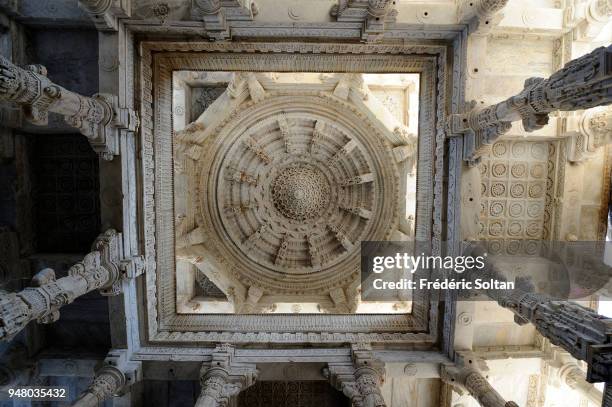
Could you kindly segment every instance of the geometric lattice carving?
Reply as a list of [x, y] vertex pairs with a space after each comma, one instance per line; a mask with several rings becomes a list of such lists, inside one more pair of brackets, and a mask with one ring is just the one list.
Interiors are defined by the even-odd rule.
[[36, 207], [35, 211], [36, 217], [37, 249], [42, 252], [64, 252], [87, 253], [93, 240], [97, 237], [100, 231], [100, 209], [98, 165], [98, 158], [85, 139], [78, 135], [46, 135], [35, 139], [34, 150], [35, 158], [34, 162]]
[[226, 86], [208, 86], [204, 87], [193, 88], [191, 91], [191, 121], [195, 121], [226, 89]]
[[483, 159], [480, 165], [481, 177], [481, 225], [480, 234], [481, 238], [542, 239], [545, 234], [545, 224], [550, 218], [548, 203], [552, 200], [549, 190], [552, 189], [554, 171], [554, 144], [545, 142], [506, 141], [494, 143], [489, 157]]
[[197, 284], [196, 288], [195, 295], [207, 298], [213, 298], [218, 299], [227, 300], [226, 296], [213, 282], [208, 279], [204, 273], [198, 272], [196, 274], [196, 280]]

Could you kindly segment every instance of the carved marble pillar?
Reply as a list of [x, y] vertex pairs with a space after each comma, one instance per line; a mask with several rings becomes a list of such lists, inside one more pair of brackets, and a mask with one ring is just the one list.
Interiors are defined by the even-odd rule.
[[201, 393], [195, 404], [196, 407], [219, 407], [228, 402], [223, 399], [227, 399], [230, 395], [226, 391], [226, 385], [228, 385], [229, 374], [226, 369], [213, 367], [206, 369], [201, 379]]
[[196, 402], [195, 407], [227, 407], [231, 402], [240, 392], [253, 384], [257, 378], [258, 372], [254, 364], [240, 363], [234, 359], [235, 349], [232, 345], [226, 344], [221, 344], [216, 347], [213, 353], [211, 361], [204, 363], [201, 369], [201, 392]]
[[381, 388], [385, 375], [384, 363], [373, 356], [371, 345], [361, 343], [352, 345], [352, 362], [340, 363], [342, 362], [331, 363], [324, 369], [323, 374], [330, 382], [331, 384], [349, 398], [355, 407], [387, 407], [381, 392]]
[[141, 364], [140, 362], [131, 361], [127, 350], [111, 350], [107, 356], [102, 367], [96, 371], [94, 379], [90, 385], [79, 397], [72, 405], [76, 407], [97, 407], [106, 400], [123, 393], [131, 386], [142, 379]]
[[484, 376], [476, 368], [468, 367], [444, 366], [442, 373], [442, 380], [451, 385], [460, 393], [467, 391], [483, 407], [519, 407], [514, 401], [506, 401], [501, 396], [490, 384]]
[[54, 112], [64, 116], [67, 123], [79, 129], [81, 133], [87, 137], [94, 150], [109, 160], [119, 153], [119, 129], [126, 129], [134, 132], [138, 125], [138, 119], [136, 113], [132, 110], [119, 107], [117, 96], [97, 94], [92, 97], [86, 97], [70, 91], [52, 82], [46, 75], [46, 69], [39, 65], [32, 65], [22, 68], [15, 65], [6, 58], [0, 56], [0, 101], [10, 101], [21, 105], [25, 118], [37, 125], [46, 125], [48, 121], [48, 112]]
[[119, 392], [126, 385], [126, 379], [124, 373], [116, 367], [108, 365], [106, 365], [97, 371], [93, 382], [87, 389], [73, 404], [73, 406], [82, 407], [96, 407], [101, 403], [111, 398]]
[[595, 153], [597, 149], [607, 145], [612, 144], [612, 106], [606, 106], [587, 110], [578, 116], [570, 116], [563, 118], [563, 134], [569, 136], [567, 156], [569, 161], [575, 163], [580, 163], [588, 159]]
[[[588, 366], [587, 381], [591, 383], [612, 381], [612, 319], [600, 315], [590, 309], [569, 301], [556, 299], [543, 294], [532, 293], [522, 288], [517, 284], [513, 290], [502, 290], [498, 289], [482, 290], [487, 296], [515, 314], [515, 321], [519, 324], [532, 323], [539, 333], [546, 338], [553, 344], [559, 346], [577, 359], [585, 361]], [[476, 279], [506, 281], [504, 274], [497, 266], [487, 259], [484, 268], [480, 270], [475, 269], [467, 270], [464, 274], [465, 280], [474, 282]], [[483, 248], [476, 246], [470, 250], [471, 256], [484, 256], [486, 252]]]
[[102, 295], [114, 295], [119, 293], [120, 287], [119, 283], [122, 275], [121, 265], [122, 255], [121, 235], [113, 230], [108, 230], [97, 239], [93, 246], [93, 251], [86, 255], [84, 259], [70, 268], [68, 276], [56, 279], [54, 271], [50, 269], [45, 269], [36, 274], [32, 280], [33, 287], [27, 288], [18, 293], [0, 295], [0, 340], [8, 340], [18, 333], [32, 320], [36, 320], [40, 323], [50, 323], [56, 321], [59, 317], [59, 311], [61, 307], [73, 302], [76, 298], [94, 290], [101, 290]]
[[89, 14], [97, 29], [101, 31], [117, 31], [119, 18], [127, 18], [131, 16], [131, 0], [79, 0], [79, 6]]
[[473, 110], [468, 113], [451, 115], [449, 119], [449, 133], [454, 136], [464, 134], [464, 160], [474, 162], [501, 136], [510, 130], [514, 121], [521, 121], [526, 131], [530, 132], [540, 129], [548, 123], [548, 115], [555, 111], [574, 111], [612, 104], [612, 90], [610, 86], [612, 75], [612, 46], [601, 47], [586, 55], [570, 62], [563, 68], [548, 78], [531, 78], [526, 81], [524, 89], [521, 93], [495, 105], [489, 106], [481, 110]]

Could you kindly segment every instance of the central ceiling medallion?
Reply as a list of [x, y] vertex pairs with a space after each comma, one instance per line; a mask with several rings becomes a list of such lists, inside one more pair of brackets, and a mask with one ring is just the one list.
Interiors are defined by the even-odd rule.
[[280, 211], [282, 215], [288, 218], [300, 221], [320, 216], [329, 203], [330, 186], [329, 182], [322, 172], [315, 167], [305, 163], [300, 163], [289, 167], [282, 170], [273, 183], [272, 188], [272, 197], [275, 207]]

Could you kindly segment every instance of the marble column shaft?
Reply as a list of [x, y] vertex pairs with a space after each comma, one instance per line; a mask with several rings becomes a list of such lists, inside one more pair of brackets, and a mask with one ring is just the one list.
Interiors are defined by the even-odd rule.
[[52, 82], [46, 75], [46, 69], [40, 65], [30, 65], [24, 68], [18, 67], [6, 58], [0, 55], [0, 101], [8, 101], [21, 105], [25, 118], [34, 124], [41, 125], [47, 125], [49, 112], [57, 113], [63, 116], [68, 124], [79, 129], [80, 132], [88, 138], [92, 147], [106, 159], [110, 159], [119, 152], [118, 139], [118, 130], [123, 129], [135, 132], [138, 125], [138, 119], [135, 112], [129, 109], [123, 109], [118, 107], [117, 97], [99, 94], [89, 98], [68, 90]]
[[126, 376], [121, 370], [116, 367], [108, 365], [104, 365], [101, 369], [97, 371], [93, 382], [77, 400], [71, 405], [75, 407], [98, 407], [100, 404], [116, 395], [126, 384]]
[[48, 323], [56, 321], [59, 317], [59, 309], [63, 306], [72, 302], [77, 298], [93, 290], [101, 290], [105, 293], [110, 295], [119, 293], [117, 284], [122, 276], [118, 266], [121, 259], [121, 235], [113, 230], [109, 230], [101, 235], [93, 245], [93, 251], [85, 256], [83, 260], [70, 268], [68, 276], [56, 279], [54, 271], [50, 269], [45, 269], [35, 275], [32, 281], [34, 286], [25, 289], [19, 292], [0, 295], [0, 340], [8, 340], [22, 330], [30, 321], [35, 320], [41, 323]]
[[442, 378], [450, 384], [459, 388], [459, 390], [465, 390], [469, 392], [472, 397], [474, 397], [482, 407], [519, 407], [514, 401], [507, 401], [493, 388], [485, 377], [477, 369], [466, 367], [446, 367], [443, 372]]

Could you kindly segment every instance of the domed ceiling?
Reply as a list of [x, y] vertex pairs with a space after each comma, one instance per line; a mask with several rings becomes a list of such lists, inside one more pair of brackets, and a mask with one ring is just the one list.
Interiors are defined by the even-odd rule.
[[[204, 274], [207, 281], [226, 295], [227, 302], [188, 298], [195, 294], [186, 292], [183, 297], [196, 312], [285, 312], [283, 305], [292, 304], [291, 312], [359, 312], [360, 241], [397, 239], [410, 236], [409, 213], [414, 211], [414, 203], [406, 199], [414, 179], [412, 156], [416, 155], [416, 136], [410, 133], [407, 120], [407, 99], [394, 100], [405, 105], [393, 106], [393, 99], [382, 85], [378, 96], [371, 91], [362, 75], [276, 74], [235, 73], [225, 89], [205, 110], [197, 120], [175, 134], [175, 210], [178, 214], [176, 232], [177, 270], [189, 270], [187, 263], [195, 268], [191, 273]], [[403, 86], [390, 87], [407, 96], [415, 81], [406, 82], [404, 77]], [[390, 81], [383, 75], [373, 75], [379, 82]], [[192, 285], [195, 280], [189, 273], [186, 279]]]

